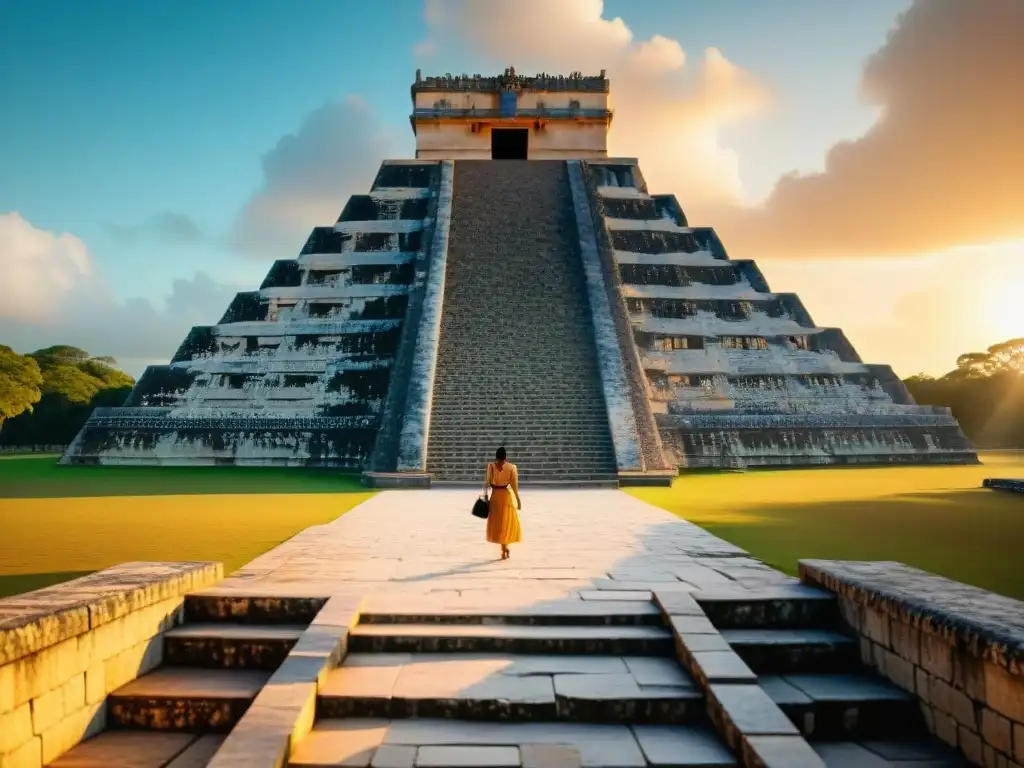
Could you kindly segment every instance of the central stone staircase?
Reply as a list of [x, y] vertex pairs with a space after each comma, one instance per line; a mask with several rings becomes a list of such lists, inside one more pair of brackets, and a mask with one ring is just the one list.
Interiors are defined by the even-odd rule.
[[342, 666], [330, 673], [319, 691], [316, 726], [290, 757], [292, 768], [337, 765], [524, 768], [547, 766], [735, 766], [735, 759], [711, 728], [699, 688], [674, 658], [672, 633], [662, 625], [660, 613], [651, 602], [589, 603], [578, 599], [557, 601], [520, 610], [425, 613], [364, 613], [349, 638], [349, 653]]
[[444, 303], [429, 438], [427, 467], [437, 480], [482, 482], [484, 468], [498, 446], [505, 445], [524, 482], [614, 481], [616, 466], [601, 382], [566, 164], [560, 161], [456, 161]]

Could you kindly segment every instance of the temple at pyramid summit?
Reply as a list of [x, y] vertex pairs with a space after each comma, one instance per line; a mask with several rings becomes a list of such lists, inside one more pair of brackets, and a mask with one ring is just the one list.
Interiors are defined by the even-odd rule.
[[148, 368], [121, 408], [98, 408], [67, 451], [63, 463], [310, 466], [361, 472], [376, 485], [482, 480], [484, 467], [498, 445], [505, 445], [524, 482], [667, 482], [681, 468], [840, 464], [977, 462], [976, 453], [947, 408], [918, 406], [889, 366], [864, 363], [840, 329], [818, 326], [795, 294], [774, 292], [753, 260], [732, 260], [711, 226], [692, 226], [674, 195], [649, 193], [636, 159], [607, 157], [607, 135], [613, 119], [606, 73], [522, 76], [510, 68], [498, 76], [416, 76], [412, 91], [416, 159], [384, 160], [368, 194], [350, 197], [336, 223], [314, 228], [298, 255], [274, 261], [258, 290], [237, 294], [220, 319], [191, 330], [169, 363]]

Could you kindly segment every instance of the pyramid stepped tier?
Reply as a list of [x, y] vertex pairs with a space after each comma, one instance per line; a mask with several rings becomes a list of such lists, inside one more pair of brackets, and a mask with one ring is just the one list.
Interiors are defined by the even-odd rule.
[[597, 213], [596, 229], [604, 266], [619, 293], [617, 311], [627, 316], [632, 338], [624, 342], [634, 347], [642, 369], [643, 386], [669, 462], [681, 467], [709, 467], [908, 462], [920, 463], [977, 462], [976, 454], [947, 408], [918, 406], [890, 367], [865, 364], [840, 329], [818, 327], [795, 294], [774, 293], [753, 261], [731, 260], [712, 228], [691, 227], [674, 196], [650, 196], [635, 161], [611, 160], [584, 162], [591, 208]]
[[389, 482], [482, 481], [483, 468], [498, 445], [505, 445], [524, 482], [635, 482], [666, 481], [679, 468], [869, 463], [971, 463], [978, 456], [947, 408], [918, 406], [890, 367], [865, 363], [840, 329], [818, 327], [796, 294], [773, 292], [754, 261], [730, 259], [713, 228], [691, 226], [674, 195], [650, 195], [635, 159], [592, 158], [584, 160], [417, 160], [384, 162], [368, 195], [351, 196], [334, 226], [315, 228], [297, 258], [274, 261], [258, 290], [236, 294], [216, 325], [193, 327], [168, 365], [148, 367], [122, 408], [98, 408], [65, 454], [64, 463], [285, 465], [366, 471]]
[[604, 396], [567, 164], [559, 161], [456, 161], [443, 311], [426, 467], [437, 479], [481, 481], [485, 465], [499, 445], [506, 446], [524, 481], [615, 480], [617, 468]]
[[394, 433], [402, 402], [395, 394], [407, 384], [408, 368], [431, 251], [444, 165], [437, 162], [409, 161], [383, 164], [369, 194], [351, 197], [335, 226], [315, 228], [297, 258], [274, 261], [259, 290], [237, 294], [216, 325], [193, 327], [168, 365], [148, 367], [122, 408], [98, 408], [65, 455], [64, 463], [175, 464], [230, 464], [320, 466], [359, 470], [371, 463], [377, 441]]

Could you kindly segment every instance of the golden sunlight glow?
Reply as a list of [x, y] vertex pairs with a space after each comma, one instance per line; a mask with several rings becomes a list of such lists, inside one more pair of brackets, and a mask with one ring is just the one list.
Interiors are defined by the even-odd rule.
[[988, 330], [995, 343], [1015, 338], [1024, 337], [1024, 240], [999, 246], [1001, 250], [1006, 249], [1005, 268], [986, 292], [985, 305], [980, 311], [982, 325]]

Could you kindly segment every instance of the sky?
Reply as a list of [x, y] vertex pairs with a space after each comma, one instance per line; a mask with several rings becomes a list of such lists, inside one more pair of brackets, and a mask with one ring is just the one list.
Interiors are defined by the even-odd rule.
[[818, 326], [841, 326], [866, 361], [891, 364], [900, 375], [945, 373], [960, 354], [1024, 334], [1024, 6], [1019, 0], [862, 0], [853, 4], [812, 0], [402, 0], [225, 0], [215, 3], [174, 0], [0, 0], [0, 342], [24, 351], [63, 342], [115, 357], [130, 374], [169, 359], [191, 325], [216, 323], [235, 292], [255, 289], [275, 258], [294, 258], [312, 227], [333, 223], [349, 195], [367, 192], [381, 159], [412, 157], [409, 87], [416, 73], [462, 72], [608, 70], [615, 112], [609, 151], [639, 159], [652, 193], [675, 193], [693, 224], [716, 227], [732, 257], [757, 259], [773, 290], [799, 293]]

